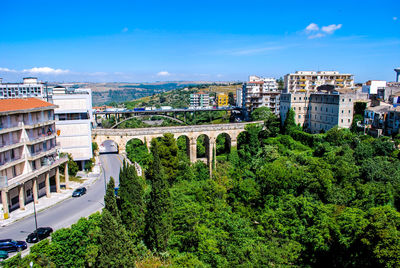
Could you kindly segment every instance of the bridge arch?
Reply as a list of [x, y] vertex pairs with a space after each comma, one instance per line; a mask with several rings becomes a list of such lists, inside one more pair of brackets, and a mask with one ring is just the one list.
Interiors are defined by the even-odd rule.
[[216, 136], [216, 155], [222, 155], [220, 154], [230, 153], [231, 149], [231, 137], [228, 133], [224, 132], [221, 133]]
[[[134, 118], [142, 118], [150, 115], [136, 115], [134, 116], [130, 116], [130, 117], [123, 120], [115, 124], [110, 128], [113, 129], [114, 129], [119, 125]], [[170, 116], [164, 115], [157, 115], [157, 117], [161, 117], [166, 118], [181, 124], [185, 124], [185, 122], [176, 118]]]
[[179, 150], [183, 151], [188, 155], [186, 156], [190, 157], [190, 139], [187, 135], [183, 134], [181, 135], [179, 135], [176, 139], [177, 145]]

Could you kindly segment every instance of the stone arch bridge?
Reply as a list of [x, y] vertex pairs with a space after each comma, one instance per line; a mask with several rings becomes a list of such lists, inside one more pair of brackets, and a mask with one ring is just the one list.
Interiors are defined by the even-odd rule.
[[[117, 144], [120, 152], [124, 153], [128, 141], [135, 138], [140, 140], [150, 148], [150, 143], [153, 138], [161, 137], [167, 133], [172, 133], [176, 139], [182, 136], [186, 136], [188, 154], [191, 162], [197, 162], [197, 138], [201, 135], [206, 135], [206, 156], [209, 167], [211, 167], [213, 157], [213, 153], [216, 149], [216, 140], [219, 135], [225, 133], [227, 136], [230, 143], [230, 147], [237, 147], [237, 139], [240, 133], [245, 131], [245, 126], [250, 123], [230, 123], [228, 124], [199, 125], [164, 127], [141, 128], [129, 129], [94, 129], [92, 132], [94, 142], [101, 144], [107, 140], [112, 140]], [[264, 123], [261, 121], [256, 122], [250, 122], [259, 124]]]

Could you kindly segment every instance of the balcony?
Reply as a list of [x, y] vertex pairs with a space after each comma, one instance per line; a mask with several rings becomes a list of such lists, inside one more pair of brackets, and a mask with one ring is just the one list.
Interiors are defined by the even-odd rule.
[[12, 142], [0, 143], [0, 153], [3, 152], [13, 149], [17, 148], [24, 145], [24, 143], [22, 142], [16, 141], [18, 142]]
[[55, 122], [55, 120], [47, 120], [45, 121], [41, 121], [35, 122], [29, 121], [26, 123], [25, 124], [25, 129], [31, 129], [41, 127], [48, 125], [54, 124]]
[[345, 80], [343, 79], [336, 79], [337, 82], [343, 82]]
[[299, 84], [300, 87], [305, 87], [307, 85], [305, 84]]
[[0, 185], [0, 188], [7, 190], [13, 188], [19, 184], [24, 183], [27, 181], [39, 176], [40, 175], [46, 172], [48, 172], [52, 169], [68, 161], [68, 157], [60, 157], [56, 156], [53, 160], [49, 161], [43, 166], [29, 173], [21, 174], [13, 178], [9, 178], [8, 181], [7, 185], [5, 186]]
[[33, 161], [40, 158], [56, 152], [57, 149], [59, 149], [59, 146], [53, 146], [47, 150], [43, 150], [43, 149], [39, 151], [32, 153], [28, 156], [28, 160]]
[[36, 144], [37, 143], [46, 141], [52, 139], [56, 137], [56, 135], [55, 133], [51, 131], [46, 134], [42, 134], [41, 136], [29, 136], [27, 141], [26, 142], [27, 146], [28, 145]]
[[6, 124], [1, 124], [0, 122], [0, 134], [6, 133], [19, 130], [22, 129], [23, 125], [23, 122], [14, 122], [16, 123]]
[[304, 82], [308, 80], [306, 79], [299, 79], [300, 82]]
[[6, 159], [0, 162], [0, 170], [4, 170], [8, 168], [21, 163], [25, 161], [25, 158], [21, 156], [16, 157], [8, 159]]

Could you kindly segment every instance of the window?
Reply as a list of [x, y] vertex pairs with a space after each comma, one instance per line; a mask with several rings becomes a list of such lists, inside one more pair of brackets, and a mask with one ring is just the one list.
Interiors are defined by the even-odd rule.
[[343, 119], [341, 119], [341, 123], [343, 123]]
[[343, 97], [342, 102], [344, 102], [344, 98]]
[[351, 113], [351, 110], [348, 110], [349, 113]]
[[296, 107], [293, 107], [293, 110], [296, 110]]
[[296, 100], [296, 97], [294, 97], [294, 100]]
[[348, 123], [350, 123], [350, 119], [348, 119]]
[[36, 161], [32, 161], [32, 169], [35, 170], [36, 170]]
[[301, 118], [301, 115], [298, 115], [298, 118]]
[[350, 97], [349, 102], [351, 102], [351, 98]]
[[341, 112], [343, 115], [344, 111], [344, 110], [342, 110]]
[[45, 187], [45, 182], [41, 182], [40, 184], [39, 182], [39, 189], [41, 189]]
[[301, 100], [301, 97], [299, 97], [299, 100]]

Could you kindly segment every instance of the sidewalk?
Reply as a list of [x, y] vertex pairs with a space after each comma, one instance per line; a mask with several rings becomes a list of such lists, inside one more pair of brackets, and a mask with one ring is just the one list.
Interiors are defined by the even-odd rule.
[[[70, 181], [69, 184], [70, 189], [61, 188], [61, 193], [51, 192], [51, 196], [49, 199], [45, 196], [40, 197], [36, 206], [36, 211], [37, 213], [55, 205], [71, 197], [74, 190], [79, 187], [88, 187], [96, 181], [100, 176], [101, 170], [99, 164], [99, 157], [97, 156], [95, 157], [96, 161], [95, 165], [93, 168], [92, 172], [88, 173], [80, 170], [76, 175], [81, 177], [84, 181], [81, 183]], [[0, 220], [0, 226], [3, 227], [8, 225], [19, 220], [34, 214], [33, 202], [29, 202], [31, 203], [25, 205], [25, 210], [16, 209], [9, 214], [9, 218], [5, 220]], [[60, 184], [65, 185], [66, 184]]]

